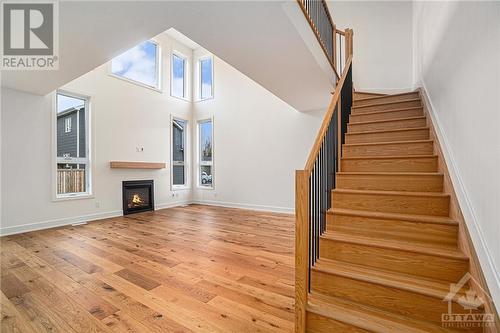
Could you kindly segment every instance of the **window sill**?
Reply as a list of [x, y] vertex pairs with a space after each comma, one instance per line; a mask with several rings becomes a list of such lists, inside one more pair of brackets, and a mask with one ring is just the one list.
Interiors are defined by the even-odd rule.
[[181, 97], [175, 96], [171, 94], [170, 93], [170, 97], [180, 100], [187, 102], [191, 102], [191, 100], [189, 98], [185, 97]]
[[198, 184], [197, 189], [202, 190], [215, 190], [215, 186], [211, 185], [213, 186], [205, 186], [199, 185]]
[[92, 194], [84, 193], [86, 194], [82, 194], [62, 195], [56, 195], [53, 199], [52, 201], [54, 202], [63, 201], [75, 200], [88, 199], [92, 199], [96, 197]]
[[180, 191], [190, 190], [190, 186], [181, 186], [175, 185], [171, 187], [171, 191], [173, 192]]
[[201, 98], [196, 100], [195, 102], [200, 103], [198, 102], [203, 102], [213, 100], [214, 98], [214, 96], [210, 97], [209, 97], [201, 99]]
[[150, 86], [146, 84], [136, 81], [111, 73], [109, 73], [109, 76], [116, 78], [134, 85], [148, 89], [155, 91], [159, 93], [163, 93], [162, 92], [161, 88], [157, 87]]

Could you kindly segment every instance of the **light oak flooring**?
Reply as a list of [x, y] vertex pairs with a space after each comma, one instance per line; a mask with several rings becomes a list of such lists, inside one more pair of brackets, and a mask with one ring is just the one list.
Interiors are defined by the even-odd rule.
[[292, 332], [294, 316], [294, 221], [292, 215], [261, 212], [197, 205], [167, 209], [92, 222], [86, 225], [45, 230], [1, 238], [1, 332], [197, 332]]

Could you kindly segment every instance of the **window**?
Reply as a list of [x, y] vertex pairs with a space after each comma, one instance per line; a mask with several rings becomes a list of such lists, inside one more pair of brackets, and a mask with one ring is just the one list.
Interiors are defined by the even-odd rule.
[[213, 97], [213, 62], [212, 57], [207, 57], [199, 60], [200, 82], [200, 100], [209, 99]]
[[172, 53], [172, 64], [171, 87], [171, 96], [181, 98], [186, 98], [186, 58], [175, 53]]
[[185, 187], [186, 185], [187, 172], [186, 171], [186, 158], [187, 154], [185, 144], [186, 146], [187, 128], [187, 121], [182, 119], [174, 118], [172, 120], [172, 187]]
[[84, 194], [90, 194], [90, 183], [89, 132], [89, 118], [88, 99], [70, 94], [59, 92], [56, 96], [56, 173], [56, 197], [69, 197]]
[[199, 175], [198, 182], [199, 186], [212, 188], [213, 186], [213, 123], [211, 119], [206, 120], [198, 121], [199, 153]]
[[152, 88], [159, 89], [159, 68], [159, 48], [158, 44], [149, 40], [138, 45], [113, 59], [111, 63], [111, 71], [112, 75]]
[[65, 120], [65, 133], [67, 133], [71, 132], [71, 117], [67, 117], [63, 120]]

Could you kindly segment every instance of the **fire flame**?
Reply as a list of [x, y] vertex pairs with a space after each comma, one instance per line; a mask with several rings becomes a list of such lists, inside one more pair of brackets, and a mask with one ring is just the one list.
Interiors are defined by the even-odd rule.
[[144, 203], [144, 202], [140, 197], [138, 194], [134, 194], [132, 199], [132, 203], [136, 205], [138, 205]]

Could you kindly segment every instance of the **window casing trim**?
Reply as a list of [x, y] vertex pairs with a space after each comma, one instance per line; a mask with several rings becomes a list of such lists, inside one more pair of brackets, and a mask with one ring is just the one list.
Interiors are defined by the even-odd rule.
[[[197, 135], [196, 140], [197, 144], [196, 153], [197, 153], [196, 184], [196, 188], [200, 190], [215, 190], [216, 173], [215, 172], [215, 139], [214, 135], [215, 129], [214, 116], [207, 118], [198, 119], [196, 123], [196, 131]], [[212, 122], [212, 129], [211, 133], [212, 141], [212, 160], [209, 162], [204, 161], [203, 163], [201, 160], [201, 146], [200, 142], [201, 138], [200, 128], [200, 124], [204, 123], [207, 122]], [[201, 166], [211, 166], [212, 176], [212, 182], [210, 186], [202, 185], [200, 180], [201, 178]]]
[[[214, 91], [215, 84], [214, 77], [214, 59], [213, 55], [206, 55], [198, 58], [197, 62], [198, 64], [198, 91], [199, 89], [198, 96], [198, 101], [204, 101], [214, 99], [215, 92]], [[201, 67], [202, 65], [202, 61], [207, 59], [211, 59], [211, 75], [212, 79], [211, 84], [211, 96], [203, 98], [202, 95], [202, 71]]]
[[[170, 57], [170, 96], [174, 98], [190, 102], [189, 81], [190, 74], [189, 69], [189, 57], [179, 51], [172, 49]], [[173, 63], [174, 55], [184, 60], [184, 67], [183, 74], [184, 74], [183, 81], [183, 88], [184, 96], [178, 96], [174, 95], [173, 90], [174, 66], [174, 61]]]
[[157, 77], [157, 86], [151, 86], [147, 84], [128, 78], [118, 75], [112, 72], [112, 61], [114, 60], [109, 61], [108, 66], [108, 75], [114, 78], [116, 78], [138, 86], [150, 89], [157, 92], [161, 93], [163, 92], [162, 85], [163, 80], [161, 64], [162, 53], [160, 45], [157, 41], [150, 39], [148, 41], [156, 45], [156, 57], [155, 61]]
[[[94, 173], [93, 156], [93, 151], [92, 147], [93, 143], [92, 136], [92, 131], [91, 127], [93, 127], [91, 114], [92, 110], [90, 96], [80, 94], [59, 89], [53, 93], [51, 107], [52, 116], [51, 119], [52, 124], [51, 128], [52, 142], [52, 147], [51, 151], [52, 157], [52, 201], [61, 201], [77, 199], [87, 199], [94, 198], [93, 189], [94, 181], [93, 177]], [[86, 158], [66, 158], [57, 156], [57, 94], [84, 100], [85, 114], [86, 155]], [[58, 194], [57, 191], [57, 163], [86, 164], [86, 192]], [[77, 139], [77, 151], [79, 151], [79, 139]], [[79, 131], [79, 124], [77, 124], [76, 130]]]
[[[170, 181], [171, 191], [174, 191], [190, 189], [190, 170], [189, 166], [190, 146], [190, 129], [189, 131], [190, 124], [189, 120], [181, 116], [171, 115], [170, 120], [170, 160], [171, 164]], [[184, 141], [184, 162], [174, 162], [174, 151], [173, 147], [174, 139], [174, 132], [173, 128], [176, 120], [185, 122]], [[174, 179], [173, 166], [176, 165], [184, 165], [184, 185], [174, 185]]]

